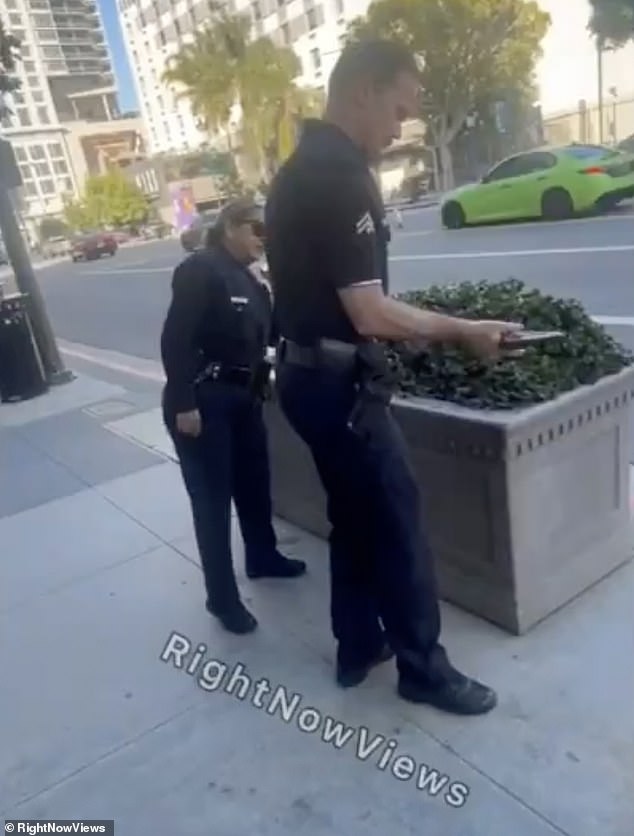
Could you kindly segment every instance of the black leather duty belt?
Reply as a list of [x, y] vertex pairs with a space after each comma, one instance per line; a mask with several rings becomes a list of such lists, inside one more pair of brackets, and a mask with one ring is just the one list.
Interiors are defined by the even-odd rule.
[[195, 384], [199, 384], [209, 382], [220, 382], [233, 384], [247, 388], [253, 384], [254, 378], [254, 371], [248, 367], [238, 366], [232, 366], [218, 362], [211, 362], [199, 373], [195, 379]]
[[335, 369], [342, 372], [352, 371], [356, 368], [358, 360], [358, 348], [355, 344], [334, 340], [321, 340], [319, 344], [312, 346], [301, 345], [286, 339], [282, 339], [277, 355], [280, 362], [299, 366], [310, 369]]

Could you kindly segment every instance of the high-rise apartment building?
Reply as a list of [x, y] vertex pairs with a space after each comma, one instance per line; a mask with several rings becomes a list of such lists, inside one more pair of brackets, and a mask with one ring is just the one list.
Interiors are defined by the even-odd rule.
[[112, 65], [96, 0], [0, 0], [0, 15], [8, 32], [17, 37], [21, 45], [16, 70], [22, 87], [5, 101], [13, 113], [3, 118], [0, 132], [11, 140], [23, 176], [22, 213], [34, 233], [40, 217], [62, 212], [64, 194], [76, 194], [83, 178], [69, 147], [67, 123], [95, 119], [110, 119], [116, 116], [116, 98]]
[[[161, 80], [168, 58], [193, 39], [193, 33], [210, 19], [210, 3], [205, 0], [118, 0], [124, 37], [135, 82], [141, 113], [146, 122], [151, 152], [196, 148], [209, 137], [198, 128], [186, 99], [179, 102]], [[323, 87], [340, 50], [347, 23], [354, 17], [366, 11], [370, 0], [226, 0], [227, 9], [232, 13], [246, 13], [251, 17], [253, 37], [268, 35], [278, 44], [292, 47], [300, 60], [303, 69], [298, 84]]]

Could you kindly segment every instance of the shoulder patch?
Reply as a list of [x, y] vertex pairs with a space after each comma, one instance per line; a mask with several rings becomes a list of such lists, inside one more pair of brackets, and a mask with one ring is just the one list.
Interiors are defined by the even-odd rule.
[[375, 232], [375, 227], [374, 222], [369, 212], [365, 212], [357, 221], [355, 225], [355, 230], [357, 234], [361, 235], [365, 234], [370, 235]]

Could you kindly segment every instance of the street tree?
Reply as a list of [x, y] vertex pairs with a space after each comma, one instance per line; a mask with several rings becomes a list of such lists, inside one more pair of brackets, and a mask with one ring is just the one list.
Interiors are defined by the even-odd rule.
[[5, 94], [11, 94], [20, 88], [20, 81], [14, 74], [16, 67], [16, 63], [19, 58], [19, 53], [20, 41], [6, 30], [2, 20], [0, 17], [0, 119], [10, 113], [10, 109], [6, 103], [5, 98]]
[[634, 39], [634, 0], [590, 0], [592, 11], [588, 27], [604, 46], [615, 48], [620, 48], [629, 41]]
[[127, 225], [141, 224], [147, 220], [150, 210], [149, 201], [136, 184], [127, 179], [119, 169], [115, 168], [102, 175], [88, 177], [84, 185], [84, 192], [79, 199], [69, 198], [65, 200], [64, 217], [69, 226], [78, 232], [112, 227], [117, 228]]
[[541, 54], [541, 44], [550, 24], [550, 16], [541, 9], [535, 0], [374, 0], [365, 16], [352, 21], [347, 36], [351, 40], [367, 37], [384, 37], [404, 42], [416, 55], [421, 71], [421, 116], [432, 144], [439, 152], [445, 190], [454, 185], [451, 143], [463, 126], [467, 117], [481, 101], [503, 96], [504, 91], [533, 88], [535, 64]]
[[301, 89], [294, 83], [302, 68], [292, 48], [279, 47], [267, 36], [251, 39], [251, 21], [247, 14], [230, 14], [224, 9], [215, 10], [207, 26], [196, 34], [193, 42], [186, 45], [170, 59], [163, 75], [163, 82], [177, 89], [176, 96], [188, 98], [194, 114], [211, 134], [224, 133], [229, 149], [233, 150], [231, 126], [234, 110], [240, 113], [243, 150], [264, 179], [268, 179], [288, 151], [288, 136], [292, 133], [297, 116], [313, 114], [316, 99], [314, 91]]

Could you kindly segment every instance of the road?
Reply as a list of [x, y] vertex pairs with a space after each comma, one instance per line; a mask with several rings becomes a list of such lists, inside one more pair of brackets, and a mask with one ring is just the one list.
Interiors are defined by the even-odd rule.
[[[604, 320], [614, 335], [634, 350], [634, 207], [629, 207], [614, 215], [555, 223], [535, 223], [450, 231], [441, 229], [436, 208], [404, 212], [404, 229], [395, 231], [391, 247], [391, 283], [393, 292], [468, 279], [498, 281], [512, 276], [553, 295], [578, 298], [592, 315], [617, 318]], [[172, 240], [155, 242], [120, 251], [115, 257], [85, 264], [62, 263], [37, 271], [56, 334], [64, 340], [153, 360], [159, 359], [159, 332], [169, 299], [171, 272], [182, 256], [178, 242]]]

